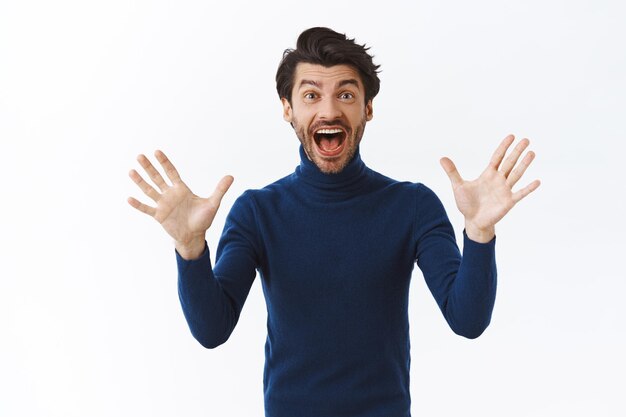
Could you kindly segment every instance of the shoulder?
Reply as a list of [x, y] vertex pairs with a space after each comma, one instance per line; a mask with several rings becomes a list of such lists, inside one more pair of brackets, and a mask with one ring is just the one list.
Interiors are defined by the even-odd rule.
[[290, 186], [293, 181], [293, 173], [261, 188], [255, 189], [247, 189], [238, 197], [233, 206], [246, 206], [254, 209], [258, 204], [278, 199], [285, 194], [286, 191]]
[[377, 172], [370, 169], [369, 175], [373, 183], [376, 184], [376, 187], [386, 189], [391, 192], [404, 195], [416, 199], [418, 203], [427, 203], [436, 201], [440, 201], [434, 191], [424, 184], [420, 182], [403, 181], [394, 179]]
[[373, 188], [378, 189], [383, 189], [395, 193], [413, 193], [415, 184], [407, 181], [401, 181], [390, 177], [368, 168], [368, 176]]
[[418, 200], [418, 204], [434, 204], [439, 206], [442, 204], [439, 198], [434, 191], [423, 183], [415, 183], [414, 186], [415, 191]]
[[406, 209], [413, 210], [415, 218], [419, 223], [429, 222], [432, 220], [438, 222], [442, 220], [447, 220], [447, 215], [444, 207], [440, 199], [433, 190], [422, 182], [400, 181], [393, 179], [372, 170], [370, 176], [374, 182], [378, 184], [377, 188], [385, 190], [385, 200], [400, 202]]

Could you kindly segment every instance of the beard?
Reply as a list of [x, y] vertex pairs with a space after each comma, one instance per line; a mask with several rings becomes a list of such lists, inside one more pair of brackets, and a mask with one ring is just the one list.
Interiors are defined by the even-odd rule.
[[[329, 174], [336, 174], [342, 171], [348, 165], [355, 155], [363, 135], [367, 118], [364, 116], [354, 131], [345, 121], [338, 119], [328, 121], [313, 123], [308, 130], [295, 119], [293, 121], [293, 128], [305, 151], [309, 159], [319, 168], [322, 173]], [[318, 146], [315, 139], [315, 131], [326, 126], [340, 126], [345, 129], [346, 135], [344, 139], [346, 150], [340, 155], [336, 157], [330, 158], [319, 155], [314, 148]]]

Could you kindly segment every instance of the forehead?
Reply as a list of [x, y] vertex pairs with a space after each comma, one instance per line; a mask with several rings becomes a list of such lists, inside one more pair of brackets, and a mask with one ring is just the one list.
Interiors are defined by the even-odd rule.
[[358, 70], [351, 66], [343, 64], [326, 67], [318, 64], [304, 63], [298, 63], [294, 75], [294, 88], [299, 88], [303, 80], [313, 81], [321, 86], [326, 86], [331, 87], [336, 85], [342, 81], [352, 79], [357, 80], [360, 89], [362, 86], [362, 82]]

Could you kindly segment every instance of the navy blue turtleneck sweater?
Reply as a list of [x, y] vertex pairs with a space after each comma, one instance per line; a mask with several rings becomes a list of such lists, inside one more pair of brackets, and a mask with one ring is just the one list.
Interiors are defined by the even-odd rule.
[[263, 382], [266, 417], [399, 417], [410, 416], [409, 366], [410, 358], [408, 299], [410, 281], [415, 262], [419, 266], [430, 290], [452, 330], [468, 338], [478, 337], [489, 324], [496, 293], [495, 239], [486, 244], [472, 242], [464, 233], [464, 250], [461, 258], [453, 230], [442, 205], [434, 193], [424, 185], [392, 180], [366, 167], [358, 152], [346, 168], [338, 174], [323, 174], [309, 159], [300, 147], [301, 162], [294, 173], [262, 189], [247, 191], [236, 200], [227, 218], [212, 268], [208, 247], [198, 260], [186, 261], [177, 254], [180, 301], [192, 334], [204, 347], [213, 348], [225, 342], [235, 327], [257, 271], [261, 279], [268, 311]]

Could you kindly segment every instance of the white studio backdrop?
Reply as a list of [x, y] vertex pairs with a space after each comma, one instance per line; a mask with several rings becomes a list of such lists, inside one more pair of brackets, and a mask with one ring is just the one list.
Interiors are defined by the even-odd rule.
[[465, 178], [477, 177], [500, 140], [509, 133], [529, 138], [537, 157], [522, 183], [541, 178], [542, 186], [513, 210], [498, 226], [499, 287], [492, 324], [480, 338], [469, 341], [451, 333], [416, 267], [410, 292], [412, 413], [416, 416], [624, 416], [626, 325], [624, 256], [625, 206], [623, 172], [626, 96], [626, 7], [620, 1], [481, 1], [347, 2], [75, 1], [3, 1], [0, 5], [0, 122], [2, 193], [0, 224], [0, 416], [263, 416], [262, 380], [266, 309], [258, 276], [230, 341], [214, 350], [205, 350], [191, 336], [179, 306], [173, 243], [157, 223], [126, 204], [128, 195], [147, 200], [127, 176], [138, 154], [164, 149], [194, 192], [207, 195], [225, 173], [236, 178], [206, 239], [215, 251], [225, 216], [236, 197], [248, 188], [259, 188], [291, 172], [298, 163], [298, 140], [282, 117], [273, 77], [284, 48], [293, 47], [300, 31], [312, 26], [328, 26], [368, 45], [382, 69], [380, 91], [360, 149], [369, 167], [397, 179], [424, 182], [441, 197], [459, 236], [463, 225], [438, 158], [451, 156]]

